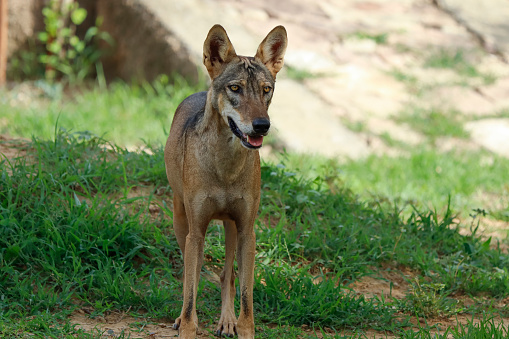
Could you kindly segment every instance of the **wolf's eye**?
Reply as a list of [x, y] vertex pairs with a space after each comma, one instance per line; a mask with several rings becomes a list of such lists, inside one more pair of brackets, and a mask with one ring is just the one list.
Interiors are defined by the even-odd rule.
[[271, 87], [269, 86], [265, 86], [263, 89], [265, 93], [269, 93], [271, 89]]
[[239, 86], [237, 85], [231, 85], [230, 84], [229, 89], [234, 92], [238, 92], [239, 90]]

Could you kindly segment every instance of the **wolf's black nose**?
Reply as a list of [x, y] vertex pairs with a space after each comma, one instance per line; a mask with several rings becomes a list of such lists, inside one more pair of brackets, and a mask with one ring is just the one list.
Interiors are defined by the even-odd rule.
[[270, 126], [270, 122], [268, 119], [262, 118], [257, 118], [252, 122], [253, 130], [257, 133], [261, 134], [265, 133], [269, 130]]

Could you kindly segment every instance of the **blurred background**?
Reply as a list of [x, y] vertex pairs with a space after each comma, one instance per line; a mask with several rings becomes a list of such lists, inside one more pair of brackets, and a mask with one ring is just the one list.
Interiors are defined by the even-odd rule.
[[290, 0], [271, 1], [199, 0], [176, 1], [158, 0], [1, 0], [4, 11], [0, 34], [8, 46], [0, 50], [5, 78], [0, 94], [0, 133], [3, 139], [36, 137], [51, 138], [58, 127], [71, 131], [87, 131], [133, 151], [147, 144], [164, 144], [175, 108], [189, 94], [207, 88], [208, 79], [201, 62], [203, 42], [210, 27], [217, 22], [225, 27], [238, 54], [253, 55], [264, 36], [276, 25], [284, 25], [288, 31], [289, 43], [283, 71], [278, 75], [277, 88], [270, 111], [273, 130], [261, 152], [266, 161], [284, 162], [306, 176], [327, 175], [337, 177], [361, 196], [373, 196], [425, 206], [441, 210], [449, 203], [466, 219], [474, 208], [488, 213], [483, 223], [488, 230], [506, 238], [509, 218], [509, 20], [509, 2], [502, 0], [335, 0], [312, 1]]

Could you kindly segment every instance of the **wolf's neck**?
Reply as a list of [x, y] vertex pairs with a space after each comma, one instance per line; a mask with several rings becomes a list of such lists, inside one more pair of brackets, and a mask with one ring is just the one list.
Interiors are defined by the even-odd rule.
[[226, 180], [232, 181], [248, 167], [254, 166], [256, 157], [258, 157], [258, 151], [254, 150], [249, 150], [242, 146], [240, 140], [232, 132], [219, 112], [213, 108], [211, 104], [207, 101], [205, 108], [204, 116], [196, 128], [196, 132], [200, 134], [201, 143], [200, 152], [204, 154], [200, 158], [207, 162], [202, 164], [215, 172]]

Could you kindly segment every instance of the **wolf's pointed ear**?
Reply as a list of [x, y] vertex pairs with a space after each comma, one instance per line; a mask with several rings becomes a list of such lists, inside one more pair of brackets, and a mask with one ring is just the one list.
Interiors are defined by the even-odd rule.
[[212, 80], [216, 78], [222, 71], [224, 66], [233, 59], [236, 55], [233, 45], [232, 45], [224, 28], [220, 25], [216, 24], [210, 30], [204, 43], [203, 50], [203, 62]]
[[276, 78], [276, 74], [280, 71], [283, 66], [284, 62], [283, 60], [287, 45], [287, 36], [286, 29], [282, 26], [277, 26], [266, 36], [259, 46], [256, 54], [254, 59], [261, 61], [270, 71], [274, 78]]

